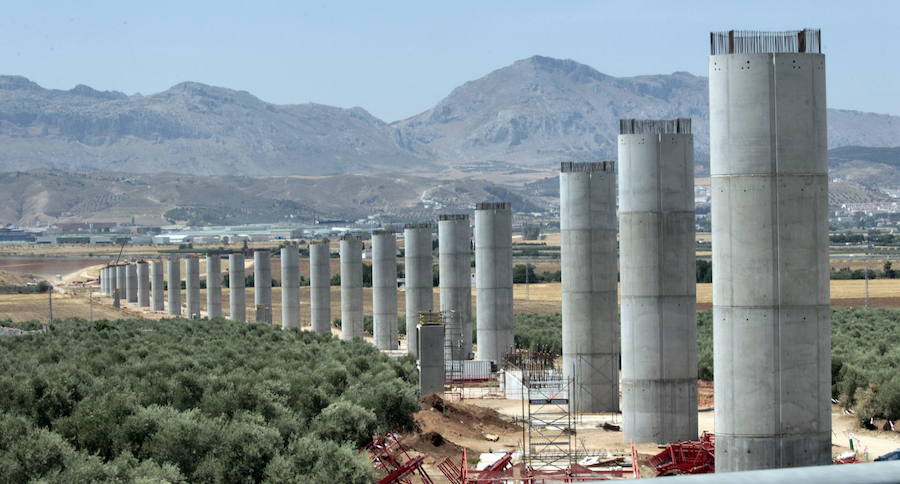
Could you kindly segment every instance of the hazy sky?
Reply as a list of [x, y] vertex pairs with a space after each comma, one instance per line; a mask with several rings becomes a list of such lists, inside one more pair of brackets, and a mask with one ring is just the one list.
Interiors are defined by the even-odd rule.
[[48, 88], [69, 89], [80, 83], [99, 89], [151, 94], [186, 80], [246, 90], [266, 101], [277, 103], [315, 102], [346, 107], [361, 106], [389, 122], [427, 110], [457, 85], [534, 54], [574, 59], [608, 74], [622, 76], [683, 71], [707, 75], [708, 34], [711, 30], [744, 29], [774, 30], [816, 27], [823, 29], [823, 50], [828, 56], [829, 106], [900, 115], [900, 64], [896, 45], [900, 19], [900, 2], [850, 1], [644, 1], [403, 1], [143, 1], [7, 1], [0, 22], [0, 73], [23, 75]]

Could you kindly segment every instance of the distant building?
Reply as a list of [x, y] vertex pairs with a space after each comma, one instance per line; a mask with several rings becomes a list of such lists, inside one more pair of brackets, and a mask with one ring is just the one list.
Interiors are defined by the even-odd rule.
[[0, 229], [0, 243], [7, 242], [20, 242], [22, 243], [35, 242], [36, 238], [35, 234], [17, 228], [5, 227]]

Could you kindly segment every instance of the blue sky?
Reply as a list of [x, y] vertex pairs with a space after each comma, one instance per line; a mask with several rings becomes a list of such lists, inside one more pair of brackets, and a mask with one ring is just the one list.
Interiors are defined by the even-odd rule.
[[389, 122], [427, 110], [457, 85], [534, 54], [574, 59], [608, 74], [620, 76], [686, 71], [706, 76], [709, 31], [735, 28], [769, 30], [815, 27], [823, 29], [823, 50], [827, 55], [829, 106], [900, 115], [900, 96], [896, 87], [900, 78], [896, 33], [900, 25], [900, 2], [880, 1], [594, 1], [298, 1], [71, 1], [7, 2], [0, 20], [0, 73], [24, 75], [46, 87], [68, 89], [80, 83], [99, 89], [151, 94], [186, 80], [246, 90], [271, 103], [315, 102], [345, 107], [361, 106]]

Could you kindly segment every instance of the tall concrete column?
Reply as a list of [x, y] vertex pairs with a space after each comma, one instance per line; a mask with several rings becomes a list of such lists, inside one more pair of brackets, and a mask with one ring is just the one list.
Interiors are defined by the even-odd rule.
[[455, 360], [468, 359], [472, 348], [471, 293], [471, 250], [469, 218], [467, 214], [442, 214], [438, 216], [440, 308], [442, 312], [451, 312], [454, 321], [450, 328], [457, 328], [462, 334], [455, 331], [445, 331], [445, 336], [452, 347], [451, 357]]
[[433, 239], [432, 235], [433, 225], [429, 223], [407, 224], [404, 229], [404, 248], [405, 258], [404, 263], [405, 285], [405, 316], [408, 355], [418, 356], [418, 334], [419, 312], [433, 312], [433, 278], [432, 267]]
[[271, 263], [270, 254], [268, 250], [258, 250], [254, 252], [254, 286], [255, 320], [258, 322], [272, 323], [272, 286]]
[[415, 351], [419, 356], [419, 374], [420, 392], [422, 396], [432, 393], [443, 394], [445, 379], [444, 346], [444, 324], [424, 324], [417, 327], [419, 348]]
[[350, 340], [354, 338], [363, 336], [363, 300], [362, 277], [362, 244], [359, 238], [349, 235], [341, 237], [340, 242], [341, 305], [341, 319], [342, 327], [341, 340]]
[[616, 179], [614, 162], [603, 161], [589, 163], [567, 162], [561, 163], [560, 184], [560, 215], [561, 237], [563, 370], [565, 378], [573, 379], [574, 409], [578, 412], [617, 412], [619, 408], [619, 353], [617, 303], [616, 198]]
[[164, 311], [164, 277], [162, 261], [155, 260], [150, 262], [151, 302], [151, 308], [155, 311]]
[[167, 262], [167, 268], [168, 310], [168, 314], [177, 316], [182, 314], [181, 301], [181, 287], [180, 262], [178, 258], [170, 258]]
[[137, 290], [137, 302], [140, 307], [150, 307], [150, 290], [149, 267], [146, 261], [141, 261], [136, 264]]
[[130, 263], [125, 266], [126, 279], [125, 284], [126, 288], [125, 293], [127, 301], [131, 303], [137, 303], [137, 280], [136, 263]]
[[512, 230], [512, 218], [511, 205], [506, 202], [484, 202], [476, 205], [475, 216], [475, 241], [477, 312], [477, 352], [476, 359], [493, 361], [500, 365], [505, 355], [514, 347], [513, 322]]
[[330, 283], [331, 279], [330, 262], [330, 243], [328, 239], [310, 241], [309, 245], [310, 259], [310, 304], [311, 324], [313, 332], [331, 334], [331, 306]]
[[397, 281], [396, 237], [394, 231], [382, 230], [375, 230], [372, 235], [372, 264], [373, 323], [374, 341], [377, 348], [384, 350], [394, 350], [398, 348]]
[[99, 278], [99, 294], [103, 295], [106, 294], [105, 288], [106, 280], [105, 268], [101, 268], [99, 271], [98, 280]]
[[118, 297], [122, 299], [126, 299], [126, 281], [127, 277], [126, 272], [126, 264], [121, 264], [116, 266], [115, 267], [116, 281], [115, 289], [118, 293]]
[[207, 317], [210, 319], [222, 316], [222, 287], [221, 264], [221, 255], [217, 253], [207, 254], [206, 261]]
[[697, 440], [697, 350], [693, 139], [689, 119], [659, 121], [627, 119], [621, 121], [618, 142], [618, 163], [622, 352], [622, 395], [624, 441], [662, 443]]
[[716, 472], [828, 464], [831, 460], [831, 367], [828, 242], [828, 203], [825, 60], [821, 53], [818, 29], [795, 32], [727, 32], [711, 34], [710, 79], [710, 134], [712, 190], [713, 285], [715, 392]]
[[296, 247], [285, 247], [280, 250], [281, 274], [282, 319], [282, 329], [300, 329], [300, 306], [299, 283], [299, 249]]
[[246, 303], [245, 274], [245, 259], [244, 254], [234, 253], [229, 255], [229, 316], [231, 320], [244, 322], [246, 319]]
[[188, 318], [200, 317], [200, 281], [199, 258], [192, 256], [185, 259], [184, 267], [185, 275], [185, 292], [186, 296], [185, 300]]

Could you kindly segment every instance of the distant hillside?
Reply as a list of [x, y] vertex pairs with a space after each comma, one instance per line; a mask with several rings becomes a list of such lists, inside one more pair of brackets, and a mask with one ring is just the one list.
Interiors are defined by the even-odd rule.
[[[829, 151], [829, 171], [832, 179], [838, 178], [844, 181], [859, 184], [865, 186], [897, 190], [900, 189], [900, 147], [888, 148], [878, 148], [855, 146], [848, 146], [833, 149]], [[896, 142], [900, 145], [900, 139]]]
[[178, 220], [197, 225], [214, 225], [314, 220], [318, 218], [362, 218], [380, 213], [386, 217], [433, 218], [436, 212], [466, 209], [481, 201], [511, 201], [516, 210], [533, 211], [542, 209], [514, 188], [474, 179], [435, 180], [412, 176], [344, 175], [321, 177], [284, 177], [262, 178], [227, 176], [195, 176], [171, 174], [141, 175], [85, 173], [75, 174], [58, 171], [0, 172], [0, 225], [9, 223], [26, 224], [71, 220], [130, 221], [132, 216], [140, 223], [158, 225]]

